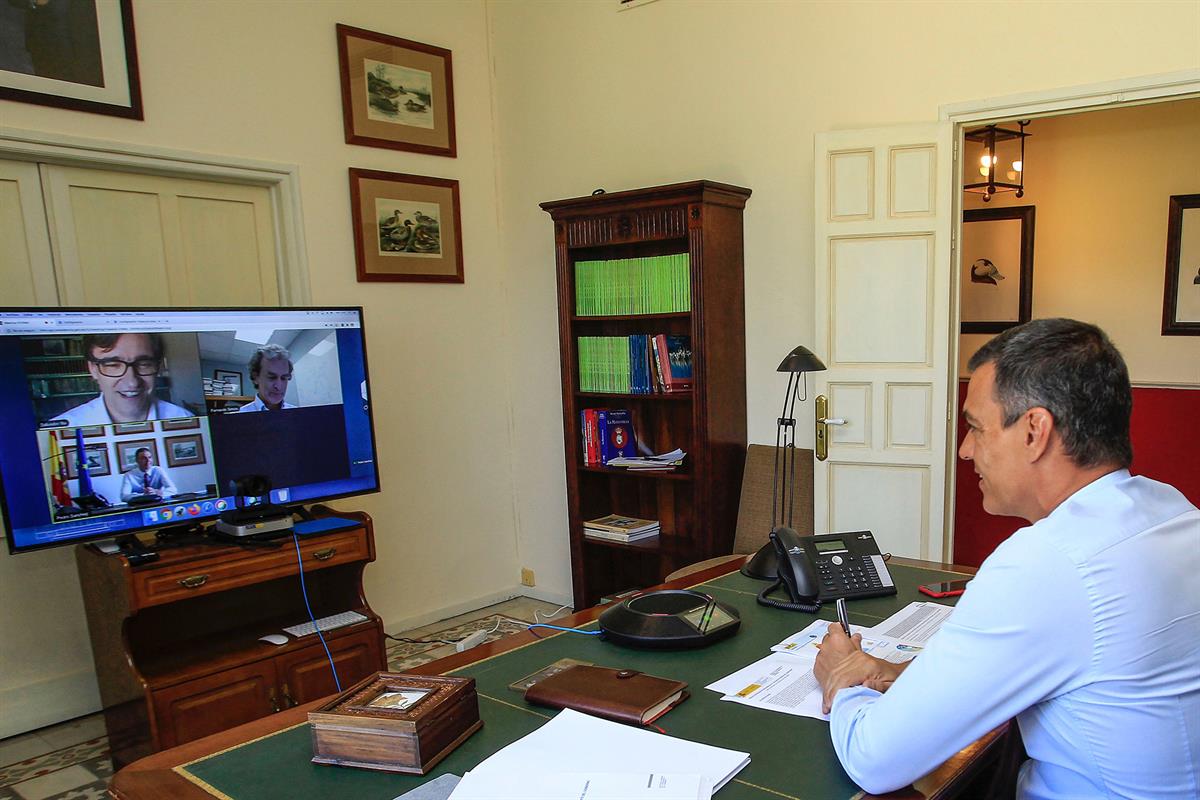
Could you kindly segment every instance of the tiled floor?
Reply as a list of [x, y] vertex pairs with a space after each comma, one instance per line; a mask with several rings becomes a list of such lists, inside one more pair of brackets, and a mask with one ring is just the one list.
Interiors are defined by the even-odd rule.
[[[95, 714], [0, 741], [0, 800], [98, 800], [105, 797], [111, 766], [102, 715]], [[533, 623], [569, 613], [569, 609], [557, 609], [549, 603], [522, 597], [405, 632], [392, 635], [409, 639], [458, 639], [477, 629], [492, 631], [488, 640], [522, 629], [514, 620]], [[389, 667], [395, 669], [399, 666], [423, 663], [455, 652], [454, 644], [440, 645], [404, 644], [388, 640]], [[473, 624], [485, 620], [487, 625]]]

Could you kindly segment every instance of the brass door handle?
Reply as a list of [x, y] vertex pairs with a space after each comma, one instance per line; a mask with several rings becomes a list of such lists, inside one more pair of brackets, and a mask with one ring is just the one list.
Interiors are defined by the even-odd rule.
[[828, 458], [828, 426], [840, 426], [848, 424], [845, 418], [834, 418], [828, 417], [828, 397], [819, 394], [815, 399], [815, 428], [814, 435], [816, 460], [823, 461]]
[[268, 693], [268, 698], [272, 713], [273, 712], [278, 712], [282, 709], [278, 701], [275, 688], [271, 687]]
[[321, 550], [315, 551], [312, 553], [313, 558], [319, 561], [324, 561], [333, 557], [337, 551], [335, 547], [329, 547]]
[[282, 686], [282, 696], [285, 708], [290, 708], [298, 705], [298, 702], [293, 698], [290, 695], [288, 687], [285, 682]]
[[198, 588], [205, 585], [210, 575], [206, 574], [200, 574], [187, 577], [179, 580], [178, 583], [185, 588], [192, 589]]

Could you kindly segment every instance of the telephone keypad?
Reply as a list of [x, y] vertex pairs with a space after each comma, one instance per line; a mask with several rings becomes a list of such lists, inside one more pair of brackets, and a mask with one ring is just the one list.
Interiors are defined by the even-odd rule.
[[884, 590], [884, 585], [870, 560], [850, 554], [840, 554], [817, 559], [818, 576], [821, 583], [821, 598], [865, 596], [894, 593], [894, 589]]

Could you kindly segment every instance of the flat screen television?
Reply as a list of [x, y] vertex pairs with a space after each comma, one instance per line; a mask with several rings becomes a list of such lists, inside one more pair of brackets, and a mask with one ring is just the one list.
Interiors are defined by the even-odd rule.
[[212, 520], [235, 505], [237, 480], [264, 475], [273, 488], [258, 500], [287, 507], [377, 491], [379, 484], [361, 308], [254, 308], [156, 309], [0, 308], [0, 504], [11, 553]]

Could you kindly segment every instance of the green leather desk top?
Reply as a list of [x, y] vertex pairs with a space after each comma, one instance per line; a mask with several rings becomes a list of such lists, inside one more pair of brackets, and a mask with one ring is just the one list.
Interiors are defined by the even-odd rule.
[[[759, 607], [754, 598], [764, 584], [732, 572], [697, 587], [738, 609], [743, 620], [737, 635], [704, 649], [687, 651], [645, 651], [620, 647], [592, 636], [563, 633], [451, 672], [476, 678], [483, 727], [423, 777], [311, 764], [312, 743], [306, 723], [175, 769], [216, 796], [242, 800], [292, 800], [296, 798], [354, 797], [360, 800], [389, 800], [446, 771], [460, 775], [498, 749], [533, 730], [557, 712], [528, 704], [507, 685], [563, 657], [688, 681], [692, 697], [656, 721], [670, 735], [751, 753], [751, 763], [717, 794], [722, 800], [819, 799], [854, 798], [861, 793], [842, 770], [830, 743], [827, 722], [727, 703], [703, 686], [767, 655], [772, 645], [811, 622], [810, 615]], [[955, 574], [894, 564], [889, 568], [898, 587], [898, 595], [849, 602], [851, 622], [872, 626], [912, 601], [930, 599], [916, 591], [918, 584], [950, 579]], [[832, 621], [837, 619], [831, 603], [816, 616]], [[613, 757], [612, 769], [619, 771], [619, 758]], [[594, 621], [580, 629], [596, 630]]]

